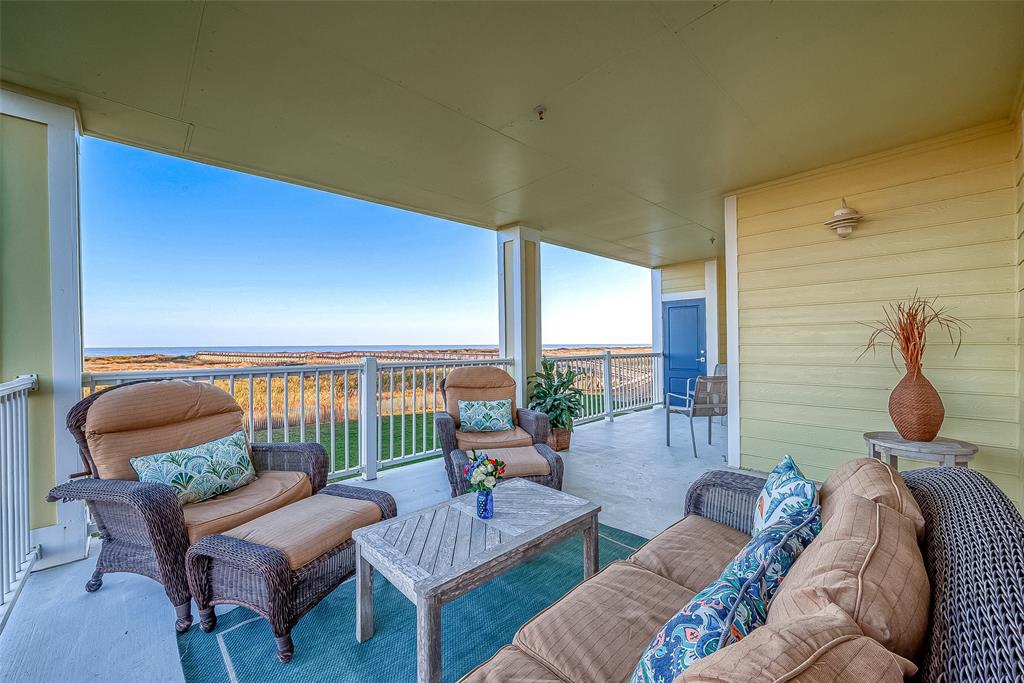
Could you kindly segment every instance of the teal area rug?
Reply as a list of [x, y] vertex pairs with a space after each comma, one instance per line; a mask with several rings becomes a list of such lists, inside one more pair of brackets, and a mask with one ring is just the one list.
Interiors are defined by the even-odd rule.
[[[238, 608], [218, 617], [218, 628], [208, 635], [195, 626], [177, 639], [184, 677], [188, 683], [279, 681], [325, 682], [364, 681], [412, 682], [416, 680], [415, 607], [379, 574], [374, 579], [375, 636], [362, 645], [355, 640], [355, 587], [352, 579], [344, 583], [305, 616], [292, 632], [296, 652], [290, 664], [278, 663], [274, 638], [267, 622], [248, 609]], [[456, 681], [511, 641], [520, 626], [564, 595], [582, 580], [582, 538], [578, 534], [528, 563], [514, 569], [442, 607], [442, 664], [445, 683]], [[630, 555], [647, 539], [601, 524], [599, 542], [601, 567]]]

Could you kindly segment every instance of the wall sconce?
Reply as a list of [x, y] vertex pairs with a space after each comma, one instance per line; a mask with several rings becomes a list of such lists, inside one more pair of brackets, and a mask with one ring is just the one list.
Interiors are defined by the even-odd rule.
[[854, 228], [863, 217], [854, 209], [848, 207], [845, 198], [843, 198], [841, 207], [835, 211], [832, 218], [823, 224], [831, 229], [841, 238], [846, 238], [853, 232]]

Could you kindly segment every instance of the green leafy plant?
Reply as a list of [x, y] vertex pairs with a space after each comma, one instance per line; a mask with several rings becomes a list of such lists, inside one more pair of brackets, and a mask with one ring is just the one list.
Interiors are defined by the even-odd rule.
[[560, 428], [573, 431], [573, 419], [582, 414], [582, 392], [574, 386], [578, 375], [573, 369], [558, 371], [552, 361], [544, 360], [540, 371], [528, 378], [532, 386], [529, 408], [547, 414], [552, 428]]

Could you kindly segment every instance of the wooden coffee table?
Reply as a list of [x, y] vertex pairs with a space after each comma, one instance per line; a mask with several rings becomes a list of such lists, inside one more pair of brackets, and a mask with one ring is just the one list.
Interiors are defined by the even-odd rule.
[[598, 506], [580, 498], [518, 478], [501, 483], [494, 491], [494, 517], [486, 521], [475, 517], [475, 492], [424, 509], [353, 531], [356, 544], [357, 640], [363, 642], [374, 636], [372, 575], [374, 567], [417, 607], [417, 680], [421, 683], [438, 683], [441, 679], [441, 606], [512, 568], [527, 561], [576, 533], [583, 533], [583, 579], [590, 578], [598, 569]]

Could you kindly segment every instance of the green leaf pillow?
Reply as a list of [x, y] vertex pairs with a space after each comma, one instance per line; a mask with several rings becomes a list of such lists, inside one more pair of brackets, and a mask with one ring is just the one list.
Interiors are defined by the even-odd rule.
[[459, 400], [458, 405], [460, 420], [460, 430], [464, 432], [487, 432], [506, 431], [514, 429], [512, 414], [512, 402], [510, 398], [500, 400]]
[[129, 462], [141, 481], [167, 484], [174, 488], [182, 505], [205, 500], [248, 484], [256, 479], [256, 474], [250, 458], [244, 432], [240, 430], [228, 436], [195, 446], [175, 451], [132, 458]]

